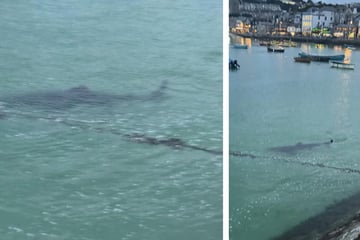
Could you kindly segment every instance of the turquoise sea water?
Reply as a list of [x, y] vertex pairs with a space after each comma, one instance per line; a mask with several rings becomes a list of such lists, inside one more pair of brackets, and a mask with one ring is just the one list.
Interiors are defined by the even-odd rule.
[[163, 81], [168, 81], [161, 98], [147, 101], [115, 101], [108, 104], [81, 104], [68, 108], [55, 108], [20, 104], [14, 106], [5, 101], [1, 102], [1, 112], [7, 115], [0, 122], [0, 231], [1, 239], [217, 239], [221, 239], [222, 232], [222, 157], [193, 149], [176, 149], [162, 145], [149, 145], [128, 141], [125, 134], [141, 134], [158, 139], [179, 138], [191, 145], [213, 149], [222, 149], [222, 14], [221, 2], [215, 1], [83, 1], [66, 0], [51, 2], [25, 1], [3, 1], [0, 7], [0, 73], [0, 99], [11, 99], [31, 93], [53, 94], [80, 85], [86, 85], [90, 90], [112, 95], [146, 95], [159, 87]]
[[[270, 239], [279, 235], [313, 216], [322, 212], [329, 206], [359, 191], [359, 173], [340, 170], [348, 167], [359, 171], [360, 115], [358, 109], [360, 88], [359, 75], [360, 52], [356, 50], [350, 51], [338, 46], [329, 46], [310, 44], [302, 44], [295, 48], [286, 48], [283, 54], [269, 53], [255, 41], [247, 41], [252, 46], [247, 50], [230, 48], [230, 58], [237, 59], [241, 66], [239, 71], [230, 73], [230, 150], [248, 153], [257, 157], [230, 157], [230, 239]], [[309, 64], [297, 63], [292, 59], [301, 51], [325, 55], [345, 53], [355, 65], [355, 70], [343, 70], [330, 68], [328, 63], [313, 62]], [[328, 141], [334, 138], [334, 144], [305, 149], [291, 154], [272, 151], [268, 148], [282, 146], [295, 146], [298, 142], [307, 143], [319, 143]], [[316, 229], [322, 222], [316, 222], [308, 232]], [[242, 39], [234, 39], [240, 43]], [[339, 219], [341, 215], [341, 209], [339, 209]]]

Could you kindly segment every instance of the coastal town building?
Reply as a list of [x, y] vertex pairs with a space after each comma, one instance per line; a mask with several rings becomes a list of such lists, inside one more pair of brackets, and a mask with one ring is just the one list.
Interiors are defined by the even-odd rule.
[[305, 36], [309, 36], [311, 34], [312, 26], [312, 14], [306, 14], [306, 13], [302, 15], [302, 34]]
[[335, 8], [331, 7], [326, 7], [320, 8], [312, 7], [307, 10], [307, 11], [302, 13], [302, 32], [304, 36], [308, 36], [312, 34], [313, 34], [321, 36], [327, 35], [323, 33], [325, 32], [328, 34], [330, 34], [328, 30], [333, 28], [335, 20]]
[[309, 2], [295, 1], [273, 1], [259, 0], [255, 1], [247, 0], [230, 0], [231, 6], [230, 26], [230, 30], [234, 32], [261, 35], [309, 36], [323, 38], [333, 38], [356, 39], [360, 39], [360, 35], [359, 31], [360, 25], [360, 3], [337, 5], [317, 3], [309, 5]]
[[239, 11], [242, 12], [244, 11], [249, 12], [280, 12], [282, 11], [279, 5], [275, 4], [259, 3], [255, 3], [241, 2], [239, 5]]

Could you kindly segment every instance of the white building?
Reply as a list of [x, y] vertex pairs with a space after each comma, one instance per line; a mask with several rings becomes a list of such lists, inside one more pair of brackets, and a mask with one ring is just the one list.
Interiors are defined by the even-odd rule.
[[320, 9], [318, 8], [309, 8], [308, 11], [303, 13], [302, 16], [302, 30], [303, 34], [310, 34], [312, 30], [312, 29], [316, 28], [320, 29], [325, 28], [332, 28], [334, 24], [335, 18], [335, 9], [334, 9], [330, 7], [324, 7]]
[[311, 33], [312, 27], [313, 29], [312, 22], [312, 14], [303, 13], [302, 18], [302, 31], [303, 35], [310, 35]]
[[334, 19], [334, 12], [325, 10], [326, 11], [318, 11], [314, 13], [313, 12], [312, 25], [318, 28], [331, 28], [333, 27]]

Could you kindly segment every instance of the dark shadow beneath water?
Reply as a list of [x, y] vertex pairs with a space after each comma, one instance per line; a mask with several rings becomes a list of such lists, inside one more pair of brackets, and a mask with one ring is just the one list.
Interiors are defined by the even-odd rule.
[[296, 226], [285, 232], [279, 236], [271, 239], [276, 240], [307, 240], [318, 239], [322, 240], [329, 239], [331, 234], [336, 235], [333, 230], [341, 226], [346, 226], [356, 218], [356, 214], [360, 209], [360, 191], [350, 197], [342, 200], [334, 204], [327, 207], [324, 211], [317, 215], [309, 218]]

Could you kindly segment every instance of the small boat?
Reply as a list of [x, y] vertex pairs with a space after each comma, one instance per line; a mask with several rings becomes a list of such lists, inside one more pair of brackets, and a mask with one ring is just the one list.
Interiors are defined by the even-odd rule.
[[273, 52], [282, 53], [286, 50], [282, 47], [278, 46], [269, 46], [268, 48], [267, 46], [267, 51], [269, 52]]
[[344, 69], [354, 70], [355, 65], [354, 64], [346, 63], [338, 61], [331, 61], [329, 62], [331, 67], [333, 68], [337, 68]]
[[356, 48], [352, 45], [344, 44], [344, 47], [351, 50], [355, 50]]
[[344, 60], [345, 56], [344, 54], [334, 55], [315, 55], [309, 54], [302, 52], [300, 52], [299, 55], [301, 57], [306, 57], [311, 59], [311, 61], [329, 62], [330, 61], [342, 61]]
[[260, 41], [259, 44], [261, 46], [270, 46], [271, 45], [270, 42], [266, 41]]
[[294, 61], [297, 62], [306, 63], [310, 63], [311, 62], [311, 58], [305, 57], [294, 57]]
[[283, 43], [283, 47], [297, 47], [298, 44], [295, 42], [291, 41], [287, 41]]
[[284, 40], [282, 41], [271, 41], [271, 45], [274, 45], [284, 47], [297, 47], [297, 43], [293, 42], [289, 40], [288, 41]]
[[232, 46], [233, 48], [242, 49], [248, 49], [248, 46], [244, 44], [233, 44]]
[[240, 65], [236, 62], [238, 61], [236, 60], [229, 59], [229, 70], [231, 71], [235, 71], [240, 69]]

